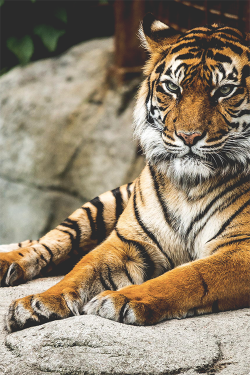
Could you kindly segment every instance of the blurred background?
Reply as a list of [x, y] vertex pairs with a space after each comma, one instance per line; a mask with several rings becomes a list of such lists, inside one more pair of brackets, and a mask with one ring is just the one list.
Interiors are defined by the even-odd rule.
[[202, 25], [214, 23], [222, 23], [246, 31], [250, 30], [250, 6], [249, 1], [239, 0], [231, 1], [196, 0], [191, 1], [179, 0], [164, 0], [160, 1], [154, 0], [124, 0], [110, 1], [106, 0], [74, 1], [68, 1], [54, 0], [50, 1], [36, 0], [0, 0], [1, 12], [1, 75], [17, 64], [22, 64], [44, 58], [53, 57], [62, 53], [72, 46], [89, 39], [115, 35], [116, 49], [116, 66], [123, 68], [136, 68], [143, 64], [145, 57], [143, 50], [139, 48], [137, 33], [140, 21], [147, 12], [151, 12], [159, 19], [176, 29], [184, 32], [189, 29]]
[[18, 242], [27, 239], [37, 239], [60, 222], [84, 202], [103, 192], [133, 180], [144, 166], [144, 160], [139, 149], [132, 139], [132, 116], [135, 94], [142, 79], [141, 70], [147, 56], [144, 50], [140, 48], [137, 33], [140, 21], [147, 12], [153, 13], [158, 19], [183, 32], [191, 28], [217, 22], [238, 28], [246, 32], [250, 31], [250, 4], [249, 0], [221, 1], [198, 0], [194, 1], [176, 0], [154, 1], [146, 0], [84, 1], [0, 0], [1, 24], [0, 99], [1, 104], [0, 123], [0, 243]]

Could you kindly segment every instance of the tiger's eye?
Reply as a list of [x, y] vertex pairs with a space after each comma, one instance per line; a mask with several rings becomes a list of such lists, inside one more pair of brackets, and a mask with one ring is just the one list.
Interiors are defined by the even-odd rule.
[[165, 81], [165, 84], [168, 90], [175, 93], [179, 91], [180, 90], [179, 87], [180, 86], [178, 86], [172, 82], [171, 81], [167, 81], [166, 83]]
[[233, 88], [232, 86], [226, 85], [221, 87], [220, 87], [218, 91], [219, 91], [219, 92], [222, 96], [226, 96], [230, 94], [232, 92]]

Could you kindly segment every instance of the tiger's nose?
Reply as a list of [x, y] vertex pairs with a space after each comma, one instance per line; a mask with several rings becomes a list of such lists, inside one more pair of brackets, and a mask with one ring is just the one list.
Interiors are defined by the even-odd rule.
[[202, 134], [199, 132], [177, 132], [177, 136], [183, 140], [183, 141], [186, 145], [191, 146], [197, 143], [198, 140], [202, 138]]

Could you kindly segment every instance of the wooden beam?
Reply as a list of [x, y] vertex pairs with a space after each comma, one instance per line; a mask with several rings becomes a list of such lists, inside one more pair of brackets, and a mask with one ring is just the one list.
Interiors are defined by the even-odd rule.
[[140, 47], [140, 42], [138, 36], [137, 36], [140, 23], [145, 14], [145, 0], [116, 0], [114, 4], [115, 20], [115, 73], [119, 81], [122, 82], [125, 80], [130, 79], [137, 75], [141, 74], [141, 69], [145, 61], [145, 53], [142, 47]]

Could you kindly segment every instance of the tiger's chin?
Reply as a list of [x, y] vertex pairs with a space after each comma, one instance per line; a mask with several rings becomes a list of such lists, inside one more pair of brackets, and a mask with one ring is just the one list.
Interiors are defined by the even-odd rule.
[[185, 183], [189, 186], [194, 184], [201, 183], [205, 180], [209, 179], [215, 175], [215, 171], [212, 165], [206, 162], [200, 158], [192, 157], [183, 157], [181, 158], [176, 158], [171, 161], [168, 168], [167, 172], [167, 176], [172, 180], [173, 180], [179, 184]]
[[206, 180], [210, 179], [216, 175], [216, 171], [211, 163], [209, 163], [202, 159], [198, 157], [192, 157], [186, 156], [180, 158], [176, 157], [172, 159], [167, 162], [163, 162], [163, 161], [156, 163], [157, 168], [160, 173], [164, 174], [175, 184], [184, 187], [192, 187], [204, 182]]
[[159, 172], [167, 176], [172, 183], [186, 190], [187, 189], [192, 188], [209, 180], [214, 180], [218, 178], [232, 177], [238, 175], [246, 175], [250, 173], [250, 163], [229, 160], [224, 166], [220, 166], [216, 163], [212, 163], [211, 161], [205, 160], [197, 155], [186, 155], [183, 157], [164, 158], [166, 159], [164, 161], [154, 160], [154, 164], [157, 168]]

